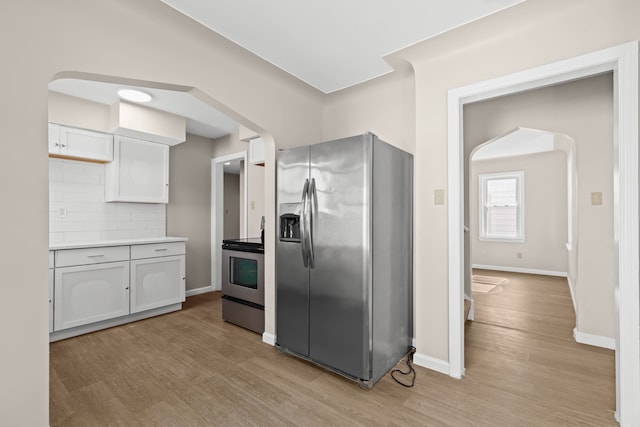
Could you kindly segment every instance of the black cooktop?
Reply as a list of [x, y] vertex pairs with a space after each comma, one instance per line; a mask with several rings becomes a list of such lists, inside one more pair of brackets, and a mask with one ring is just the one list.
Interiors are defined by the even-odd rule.
[[226, 249], [249, 252], [260, 253], [264, 253], [264, 247], [262, 241], [260, 237], [254, 238], [244, 238], [228, 239], [224, 239], [222, 243], [222, 248]]

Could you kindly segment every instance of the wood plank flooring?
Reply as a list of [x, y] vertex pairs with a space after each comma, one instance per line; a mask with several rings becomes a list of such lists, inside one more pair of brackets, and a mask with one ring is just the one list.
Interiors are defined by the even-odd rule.
[[[259, 335], [222, 321], [219, 292], [189, 297], [182, 311], [50, 344], [50, 426], [148, 425], [185, 426], [465, 426], [617, 425], [613, 419], [614, 397], [613, 352], [577, 344], [562, 331], [559, 335], [524, 332], [512, 326], [499, 326], [482, 321], [466, 322], [466, 377], [460, 381], [418, 366], [415, 388], [403, 388], [386, 375], [371, 391], [363, 390], [354, 383], [304, 361], [280, 353], [274, 348], [262, 343]], [[482, 303], [477, 301], [476, 319], [483, 317]]]

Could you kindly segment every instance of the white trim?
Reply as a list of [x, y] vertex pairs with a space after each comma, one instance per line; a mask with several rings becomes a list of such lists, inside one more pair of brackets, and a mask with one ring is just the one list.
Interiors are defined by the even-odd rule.
[[413, 360], [415, 365], [419, 366], [436, 371], [443, 374], [448, 375], [450, 371], [449, 363], [447, 361], [439, 359], [420, 353], [416, 352], [413, 356]]
[[203, 287], [187, 290], [186, 289], [185, 296], [188, 297], [215, 291], [213, 285], [208, 286]]
[[471, 320], [472, 322], [475, 318], [475, 303], [473, 299], [465, 295], [465, 300], [469, 301], [470, 303], [470, 307], [468, 315], [466, 320]]
[[551, 276], [560, 277], [568, 277], [567, 272], [537, 269], [503, 266], [485, 265], [477, 264], [473, 264], [471, 268], [478, 269], [510, 272], [530, 274]]
[[640, 425], [640, 363], [640, 287], [639, 279], [640, 235], [638, 201], [638, 40], [629, 43], [451, 90], [448, 94], [448, 210], [449, 310], [449, 376], [460, 378], [464, 371], [464, 332], [462, 315], [463, 295], [464, 242], [462, 237], [464, 202], [464, 193], [462, 184], [464, 152], [462, 111], [465, 104], [552, 85], [614, 71], [614, 238], [618, 259], [616, 301], [617, 343], [616, 354], [616, 383], [617, 417], [623, 425]]
[[573, 330], [573, 335], [576, 342], [583, 344], [604, 348], [612, 350], [615, 350], [616, 345], [615, 339], [613, 338], [597, 335], [581, 332], [580, 333], [575, 327]]
[[223, 196], [224, 192], [223, 179], [223, 166], [224, 162], [235, 160], [240, 160], [244, 161], [244, 189], [243, 218], [241, 229], [241, 237], [247, 237], [248, 217], [248, 174], [247, 151], [236, 153], [211, 159], [211, 268], [211, 285], [214, 290], [221, 290], [221, 250], [223, 227]]
[[570, 294], [572, 301], [573, 308], [575, 314], [577, 311], [577, 307], [575, 295], [573, 289], [573, 283], [570, 276], [567, 274], [566, 278], [567, 280], [567, 284], [569, 288]]
[[263, 332], [262, 336], [262, 340], [263, 342], [272, 346], [275, 346], [276, 342], [276, 336], [273, 334], [267, 332]]

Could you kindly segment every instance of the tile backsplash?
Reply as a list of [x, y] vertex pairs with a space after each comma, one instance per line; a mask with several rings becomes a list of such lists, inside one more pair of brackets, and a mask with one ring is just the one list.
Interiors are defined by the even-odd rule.
[[105, 165], [101, 164], [70, 160], [49, 158], [49, 243], [76, 242], [138, 238], [161, 237], [166, 236], [166, 204], [160, 204], [104, 202]]

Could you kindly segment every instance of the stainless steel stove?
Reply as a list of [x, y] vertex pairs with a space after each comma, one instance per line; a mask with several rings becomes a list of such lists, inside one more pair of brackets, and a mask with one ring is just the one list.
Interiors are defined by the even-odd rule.
[[244, 239], [224, 239], [222, 246], [222, 316], [224, 320], [261, 334], [264, 330], [264, 248], [261, 238], [246, 238]]

